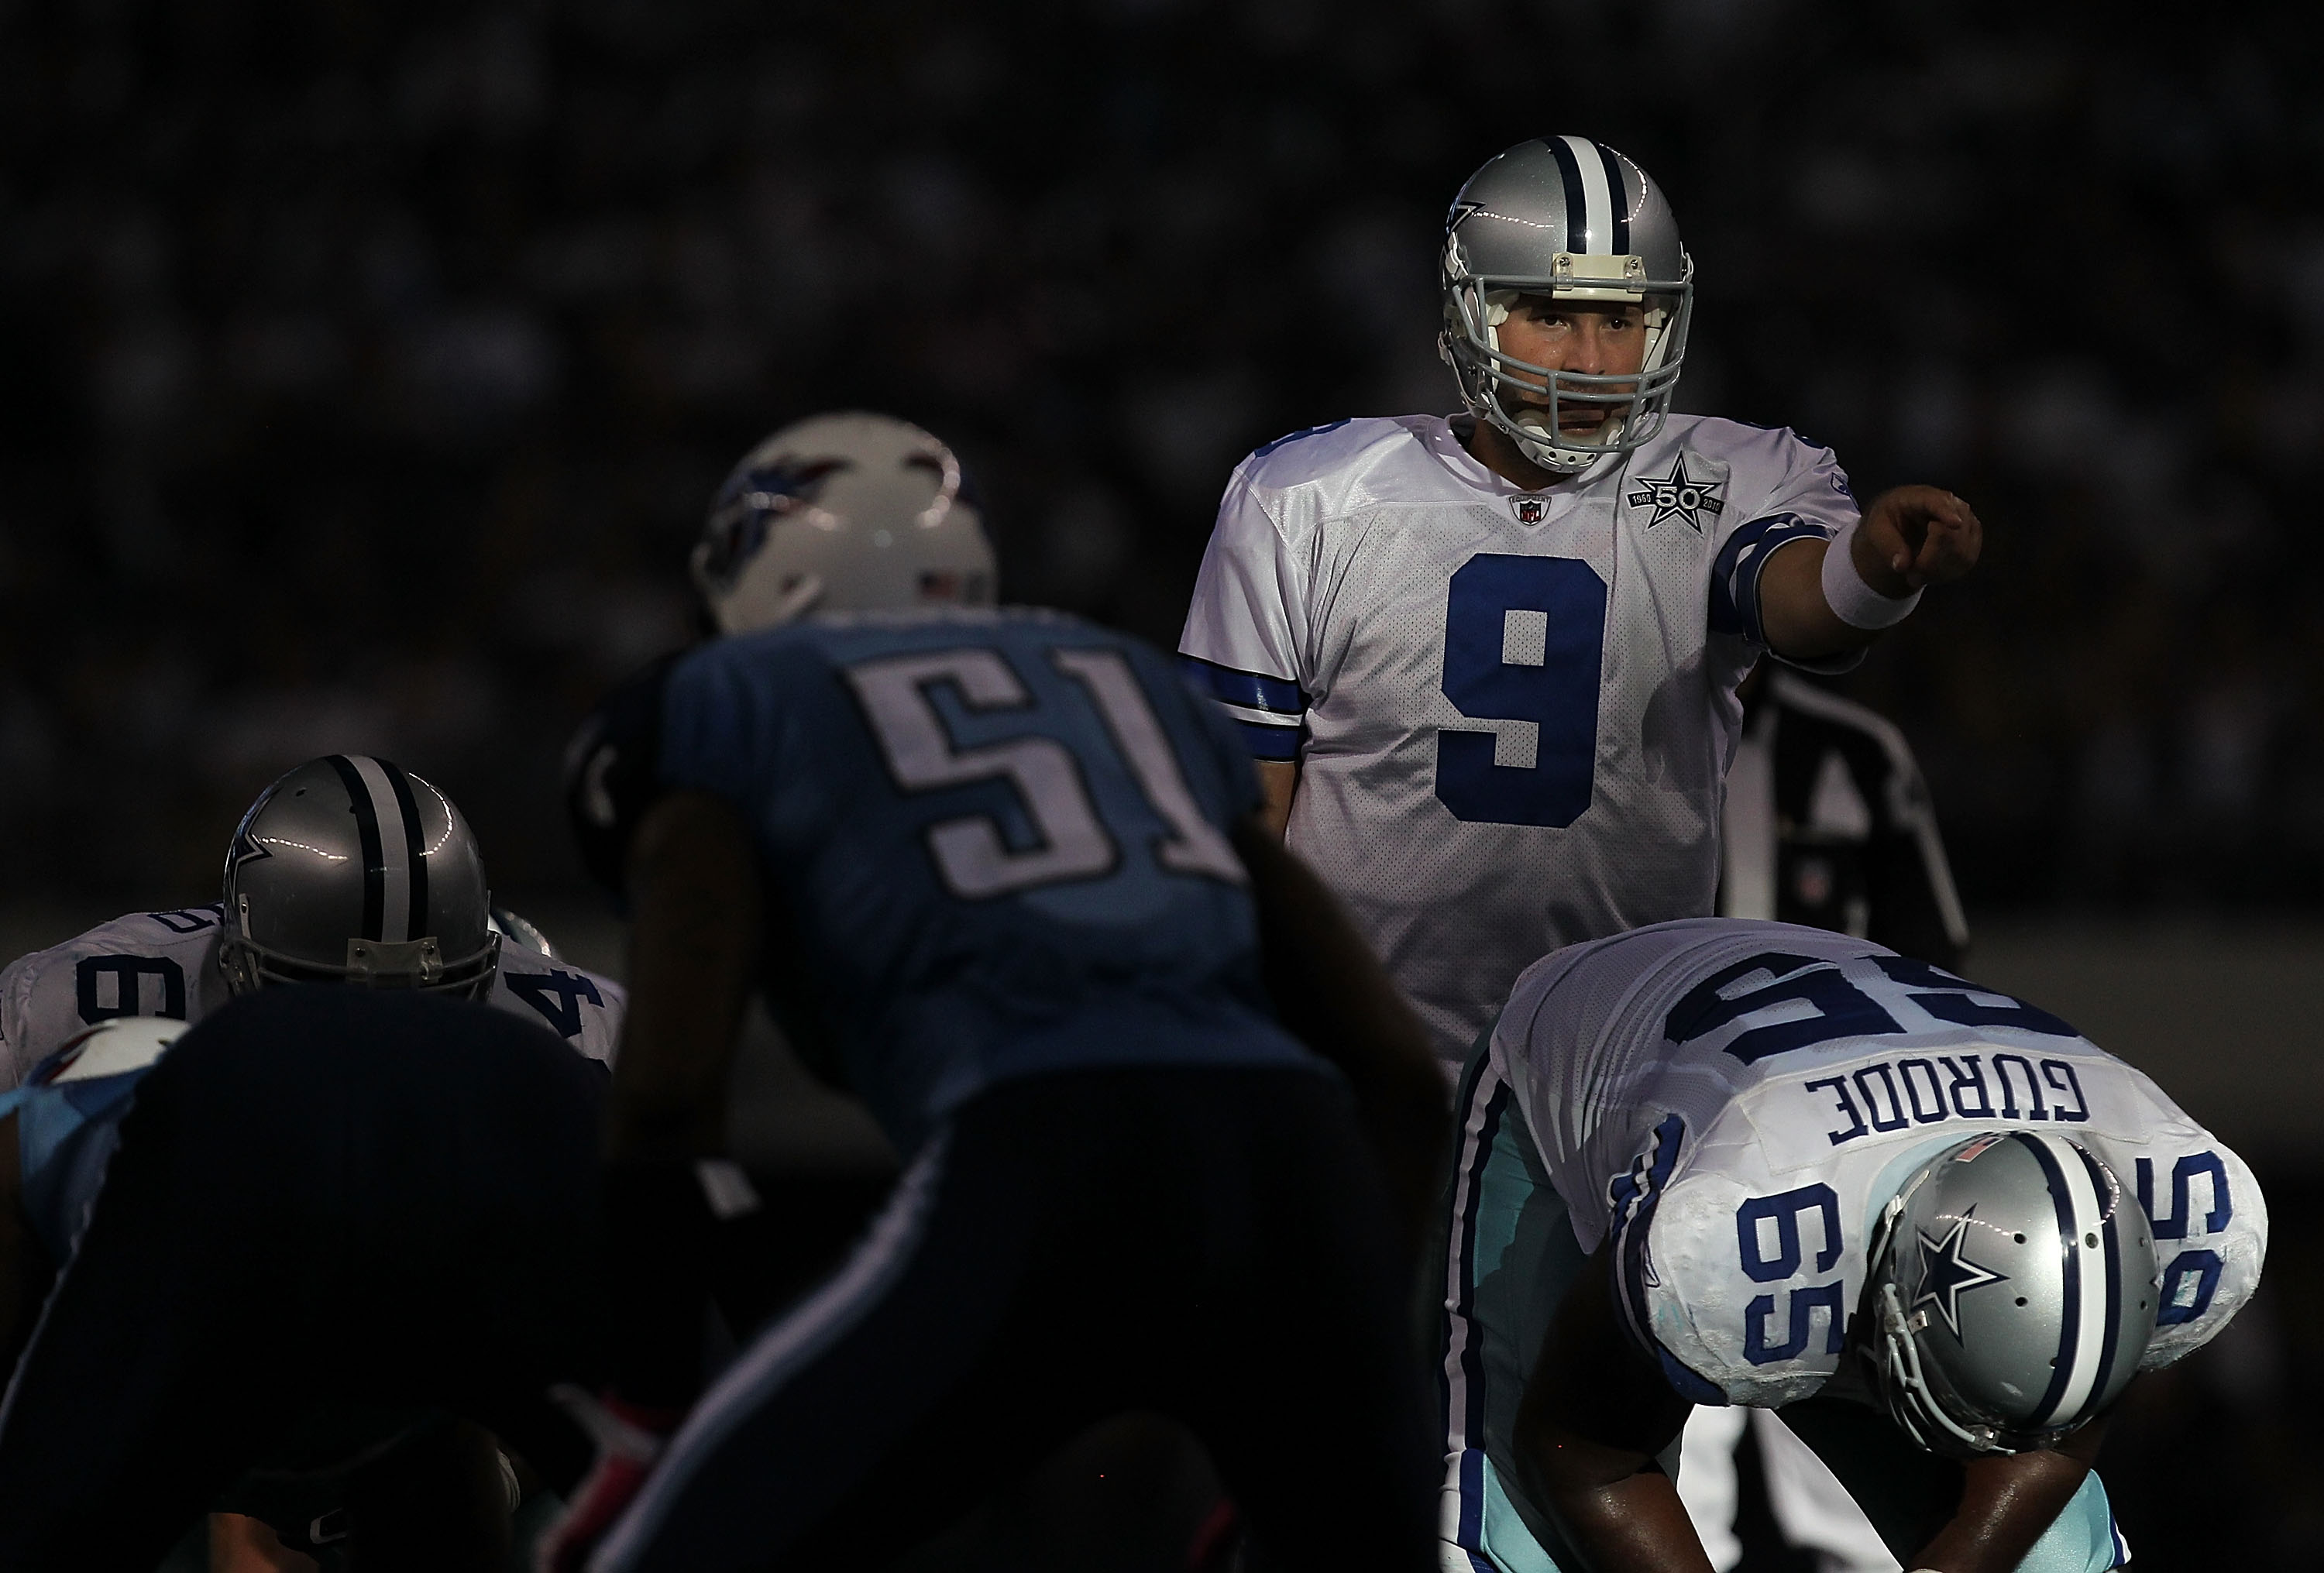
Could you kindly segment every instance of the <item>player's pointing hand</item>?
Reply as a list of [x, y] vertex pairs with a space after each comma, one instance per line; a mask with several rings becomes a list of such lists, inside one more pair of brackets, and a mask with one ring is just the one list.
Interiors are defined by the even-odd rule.
[[1874, 499], [1853, 541], [1853, 562], [1867, 583], [1881, 593], [1898, 598], [1931, 584], [1947, 584], [1963, 577], [1975, 565], [1981, 548], [1982, 526], [1969, 503], [1946, 491], [1928, 485], [1907, 485], [1891, 489]]

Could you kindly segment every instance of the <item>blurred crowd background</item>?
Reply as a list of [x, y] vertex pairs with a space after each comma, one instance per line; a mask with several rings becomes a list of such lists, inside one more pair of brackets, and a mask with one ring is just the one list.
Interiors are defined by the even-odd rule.
[[[1699, 272], [1699, 306], [1681, 407], [1793, 428], [1838, 450], [1862, 495], [1911, 479], [1960, 492], [1987, 523], [1986, 563], [1882, 645], [1849, 686], [1900, 720], [1923, 758], [1972, 915], [2317, 909], [2324, 894], [2324, 637], [2315, 516], [2324, 474], [2324, 108], [2313, 8], [2277, 0], [2215, 11], [1857, 0], [1673, 0], [1621, 6], [1487, 0], [1106, 0], [980, 6], [954, 0], [523, 0], [500, 7], [364, 0], [0, 0], [0, 899], [68, 898], [90, 913], [204, 900], [241, 806], [289, 764], [337, 748], [384, 753], [446, 786], [475, 821], [500, 888], [553, 902], [579, 890], [554, 797], [564, 740], [605, 684], [687, 636], [682, 557], [716, 481], [760, 434], [813, 409], [861, 404], [919, 420], [961, 450], [987, 500], [1010, 599], [1056, 603], [1173, 642], [1226, 473], [1255, 444], [1339, 416], [1454, 407], [1434, 352], [1434, 247], [1451, 194], [1483, 158], [1526, 135], [1579, 130], [1628, 152], [1672, 195]], [[2324, 1351], [2278, 1291], [2230, 1349], [2160, 1388], [2117, 1460], [2160, 1567], [2279, 1559], [2324, 1541], [2306, 1423]], [[2271, 1281], [2300, 1273], [2282, 1228]]]
[[198, 895], [237, 809], [287, 763], [334, 746], [369, 746], [447, 785], [477, 821], [503, 887], [566, 888], [577, 876], [542, 801], [567, 731], [604, 683], [686, 634], [681, 554], [720, 475], [755, 437], [799, 413], [853, 402], [917, 419], [964, 451], [990, 502], [1010, 598], [1058, 603], [1173, 640], [1225, 474], [1257, 442], [1336, 417], [1453, 406], [1434, 345], [1433, 245], [1451, 193], [1482, 158], [1526, 134], [1578, 128], [1630, 152], [1672, 193], [1702, 281], [1683, 406], [1795, 428], [1836, 448], [1864, 494], [1909, 478], [1961, 492], [1988, 523], [1986, 565], [1884, 645], [1851, 685], [1902, 720], [1924, 757], [1972, 908], [2317, 903], [2324, 891], [2324, 747], [2302, 726], [2324, 670], [2313, 535], [2324, 414], [2324, 120], [2309, 7], [2262, 3], [2163, 32], [2119, 8], [1810, 0], [1678, 0], [1622, 7], [1480, 0], [1098, 0], [1046, 5], [598, 0], [486, 7], [359, 0], [13, 0], [0, 14], [0, 788], [9, 885]]

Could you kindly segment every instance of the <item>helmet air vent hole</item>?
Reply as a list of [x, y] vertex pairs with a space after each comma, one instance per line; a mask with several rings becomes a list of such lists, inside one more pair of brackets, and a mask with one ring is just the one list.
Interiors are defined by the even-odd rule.
[[2028, 1302], [2027, 1298], [2024, 1296], [2015, 1297], [2015, 1304], [2019, 1307], [2024, 1307]]
[[2086, 1234], [2084, 1243], [2087, 1248], [2096, 1249], [2099, 1244], [2098, 1237], [2095, 1232]]
[[2015, 1243], [2021, 1244], [2026, 1243], [2026, 1237], [2022, 1233], [2018, 1233], [2014, 1236]]

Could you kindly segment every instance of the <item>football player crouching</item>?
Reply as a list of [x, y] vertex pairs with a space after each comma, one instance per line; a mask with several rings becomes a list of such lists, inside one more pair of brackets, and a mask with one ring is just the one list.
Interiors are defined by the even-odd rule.
[[2137, 1373], [2177, 1361], [2215, 1336], [2255, 1292], [2267, 1241], [2266, 1206], [2247, 1166], [2145, 1078], [2047, 1012], [1857, 938], [1784, 924], [1697, 918], [1559, 951], [1527, 970], [1466, 1068], [1460, 1157], [1442, 1222], [1446, 1476], [1439, 1538], [1444, 1568], [1504, 1573], [1711, 1568], [1674, 1486], [1681, 1427], [1696, 1403], [1772, 1407], [1845, 1485], [1904, 1568], [1957, 1573], [2098, 1573], [2129, 1559], [2093, 1464], [2111, 1407]]
[[611, 1062], [625, 998], [619, 984], [555, 957], [532, 924], [493, 907], [478, 842], [459, 810], [435, 786], [381, 758], [338, 754], [306, 761], [267, 787], [245, 813], [229, 844], [221, 904], [124, 915], [51, 948], [22, 956], [0, 973], [0, 1089], [11, 1086], [86, 1027], [120, 1016], [162, 1016], [195, 1024], [231, 998], [282, 983], [336, 981], [436, 991], [475, 998], [547, 1026], [587, 1059]]
[[[0, 973], [0, 1088], [13, 1087], [90, 1027], [119, 1019], [161, 1018], [198, 1024], [235, 998], [295, 982], [337, 982], [477, 999], [551, 1031], [599, 1068], [613, 1056], [625, 997], [619, 984], [557, 957], [540, 929], [493, 905], [477, 840], [456, 806], [432, 784], [383, 759], [338, 754], [307, 761], [269, 786], [244, 814], [230, 842], [220, 904], [124, 915], [54, 947], [21, 957]], [[288, 1546], [328, 1559], [344, 1526], [346, 1470], [270, 1468], [276, 1487], [229, 1493], [211, 1524], [214, 1562], [224, 1569], [272, 1567], [279, 1534]], [[451, 1455], [466, 1443], [438, 1418], [374, 1473], [376, 1480], [466, 1466]]]
[[0, 1367], [14, 1366], [0, 1423], [0, 1565], [14, 1573], [152, 1569], [189, 1525], [224, 1502], [249, 1515], [211, 1519], [209, 1568], [236, 1570], [309, 1567], [502, 1573], [519, 1530], [520, 1478], [567, 1488], [588, 1459], [587, 1440], [551, 1399], [557, 1383], [591, 1384], [597, 1375], [596, 1160], [606, 1074], [532, 1019], [420, 989], [269, 988], [236, 999], [194, 1027], [152, 1016], [115, 1017], [84, 1030], [0, 1099]]
[[[1285, 1568], [1405, 1573], [1428, 1565], [1433, 1458], [1407, 1335], [1398, 1221], [1419, 1235], [1443, 1149], [1443, 1084], [1419, 1024], [1326, 894], [1258, 823], [1259, 786], [1230, 724], [1150, 646], [1058, 612], [992, 605], [991, 558], [948, 449], [925, 431], [881, 416], [802, 421], [746, 455], [715, 502], [696, 570], [715, 637], [613, 697], [573, 752], [572, 803], [594, 858], [634, 903], [631, 1013], [611, 1094], [605, 1196], [612, 1342], [599, 1461], [539, 1564], [543, 1568], [727, 1570], [880, 1565], [947, 1525], [1091, 1424], [1130, 1411], [1172, 1415], [1205, 1441], [1259, 1537]], [[764, 1326], [703, 1390], [700, 1242], [739, 1198], [699, 1168], [719, 1153], [730, 1044], [755, 991], [810, 1066], [864, 1098], [908, 1166], [848, 1264]], [[1250, 1337], [1251, 1307], [1296, 1338]]]

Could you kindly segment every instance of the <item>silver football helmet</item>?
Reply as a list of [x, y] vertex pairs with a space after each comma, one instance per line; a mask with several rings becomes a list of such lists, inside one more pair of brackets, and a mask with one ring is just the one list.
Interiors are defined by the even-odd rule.
[[1895, 1421], [1923, 1449], [1954, 1457], [2026, 1451], [2051, 1446], [2110, 1405], [2135, 1372], [2157, 1323], [2158, 1261], [2144, 1210], [2101, 1159], [2069, 1138], [2019, 1131], [1983, 1135], [1950, 1147], [1919, 1169], [1884, 1210], [1872, 1244], [1865, 1348], [1876, 1387]]
[[811, 612], [889, 610], [938, 604], [990, 605], [994, 600], [994, 557], [958, 459], [945, 445], [918, 427], [888, 416], [852, 411], [812, 417], [779, 430], [748, 453], [720, 488], [691, 562], [693, 579], [721, 633], [735, 634], [777, 626]]
[[490, 893], [475, 839], [458, 810], [432, 785], [383, 759], [335, 755], [308, 761], [278, 779], [250, 806], [233, 836], [224, 874], [225, 924], [219, 960], [230, 990], [239, 996], [272, 984], [332, 980], [484, 997], [495, 977], [501, 936], [489, 927]]
[[[1577, 473], [1609, 454], [1629, 452], [1654, 437], [1667, 417], [1684, 355], [1692, 300], [1692, 268], [1669, 204], [1657, 186], [1635, 163], [1604, 144], [1578, 136], [1556, 136], [1519, 143], [1491, 159], [1463, 185], [1448, 215], [1439, 273], [1444, 319], [1439, 352], [1455, 372], [1468, 410], [1508, 434], [1530, 460], [1553, 472]], [[1503, 353], [1498, 330], [1521, 294], [1576, 302], [1633, 303], [1644, 312], [1647, 347], [1637, 375], [1556, 373]], [[1609, 416], [1591, 441], [1576, 441], [1561, 431], [1560, 406], [1603, 407]], [[1504, 399], [1504, 390], [1519, 391], [1515, 409]], [[1546, 395], [1546, 409], [1525, 400]]]

